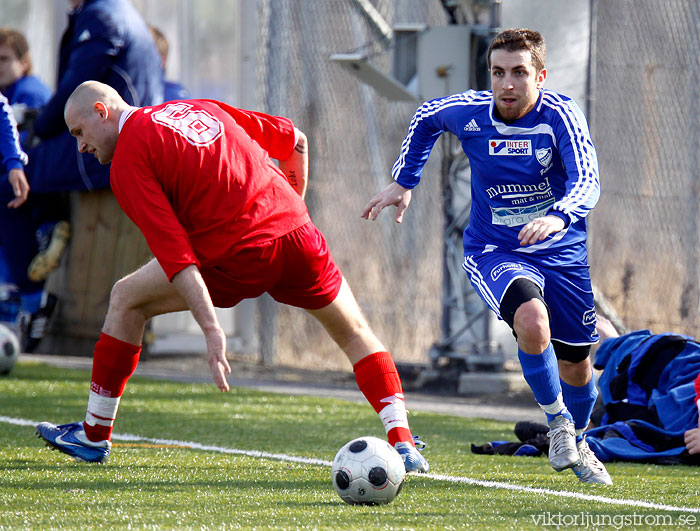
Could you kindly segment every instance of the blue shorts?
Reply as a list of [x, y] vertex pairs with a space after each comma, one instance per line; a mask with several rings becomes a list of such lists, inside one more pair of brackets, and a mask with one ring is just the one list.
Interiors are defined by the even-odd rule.
[[497, 250], [476, 255], [466, 255], [463, 267], [476, 291], [488, 306], [500, 318], [500, 304], [504, 294], [513, 281], [519, 278], [529, 279], [539, 286], [550, 312], [551, 319], [550, 324], [552, 339], [571, 345], [584, 345], [597, 343], [599, 338], [596, 328], [596, 316], [588, 266], [586, 262], [580, 263], [558, 264], [556, 268], [544, 267], [529, 260], [522, 256], [516, 256], [512, 253], [504, 253]]

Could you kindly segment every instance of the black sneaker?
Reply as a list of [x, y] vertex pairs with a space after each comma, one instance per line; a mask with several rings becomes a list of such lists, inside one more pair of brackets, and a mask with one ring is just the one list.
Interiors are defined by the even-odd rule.
[[48, 328], [49, 321], [56, 308], [58, 300], [55, 295], [46, 292], [43, 297], [41, 306], [38, 311], [32, 314], [22, 311], [18, 317], [18, 331], [19, 329], [22, 352], [31, 353], [37, 349]]
[[546, 435], [550, 428], [545, 424], [529, 421], [520, 421], [516, 423], [514, 430], [515, 434], [520, 441], [523, 442], [529, 441], [537, 438], [542, 435]]

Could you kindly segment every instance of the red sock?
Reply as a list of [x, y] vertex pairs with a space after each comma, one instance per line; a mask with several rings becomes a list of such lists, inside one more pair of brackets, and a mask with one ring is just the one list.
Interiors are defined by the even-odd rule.
[[393, 359], [389, 352], [376, 352], [361, 359], [353, 367], [357, 383], [361, 391], [381, 418], [385, 428], [389, 442], [393, 446], [397, 442], [409, 442], [413, 445], [413, 438], [408, 424], [401, 381]]
[[139, 360], [142, 346], [128, 343], [115, 338], [107, 334], [102, 333], [95, 347], [94, 352], [90, 393], [84, 427], [87, 438], [92, 441], [110, 440], [114, 422], [120, 399], [127, 381], [135, 370]]

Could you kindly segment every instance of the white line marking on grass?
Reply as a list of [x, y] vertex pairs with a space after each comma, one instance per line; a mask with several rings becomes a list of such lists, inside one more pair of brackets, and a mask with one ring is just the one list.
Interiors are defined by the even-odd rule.
[[243, 455], [251, 457], [272, 459], [276, 460], [331, 467], [333, 462], [319, 459], [301, 457], [284, 454], [271, 453], [267, 452], [251, 450], [243, 450], [211, 445], [204, 445], [196, 442], [166, 439], [161, 439], [145, 437], [129, 434], [112, 434], [112, 440], [135, 441], [145, 441], [153, 444], [172, 445], [199, 450], [228, 454]]
[[[482, 480], [466, 477], [431, 474], [425, 474], [418, 477], [450, 482], [481, 486], [487, 488], [495, 488], [539, 494], [545, 496], [556, 496], [610, 504], [679, 512], [700, 513], [700, 508], [667, 505], [631, 499], [623, 499], [565, 491], [531, 487], [501, 482]], [[286, 454], [263, 452], [265, 451], [243, 450], [212, 445], [205, 445], [197, 442], [145, 437], [131, 434], [122, 434], [114, 433], [111, 439], [125, 441], [145, 441], [153, 444], [172, 445], [198, 450], [237, 455], [328, 467], [332, 465], [331, 461], [319, 459], [300, 457]], [[23, 419], [0, 416], [0, 422], [23, 426], [36, 426], [39, 422]]]
[[551, 490], [550, 489], [530, 487], [500, 482], [481, 480], [465, 477], [461, 477], [431, 474], [427, 474], [423, 477], [428, 477], [433, 479], [458, 483], [472, 484], [489, 488], [496, 488], [526, 492], [550, 496], [550, 495], [611, 504], [657, 509], [661, 510], [700, 513], [700, 508], [676, 506], [647, 502], [640, 500], [611, 498], [602, 496], [585, 494], [576, 492]]

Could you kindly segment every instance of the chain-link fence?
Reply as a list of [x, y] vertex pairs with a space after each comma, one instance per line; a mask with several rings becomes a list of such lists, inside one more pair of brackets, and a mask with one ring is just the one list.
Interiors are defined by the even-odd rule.
[[592, 99], [590, 108], [592, 135], [598, 151], [602, 185], [601, 199], [590, 220], [592, 278], [629, 328], [649, 328], [656, 332], [671, 331], [700, 335], [699, 287], [700, 245], [698, 207], [700, 196], [700, 119], [698, 97], [700, 83], [700, 3], [696, 0], [607, 0], [594, 2]]
[[[196, 97], [219, 97], [235, 104], [243, 93], [255, 92], [254, 108], [290, 117], [310, 138], [311, 167], [308, 203], [313, 219], [326, 235], [331, 249], [375, 331], [399, 361], [426, 361], [426, 352], [440, 336], [443, 228], [441, 173], [442, 142], [437, 144], [402, 226], [395, 224], [389, 211], [373, 224], [358, 218], [367, 200], [390, 181], [389, 172], [417, 104], [389, 102], [329, 59], [332, 54], [362, 50], [381, 71], [391, 72], [391, 51], [385, 48], [379, 35], [359, 8], [360, 0], [259, 0], [253, 4], [235, 1], [197, 3], [181, 0], [133, 0], [149, 21], [163, 27], [174, 41], [173, 61], [181, 60], [184, 79]], [[655, 331], [671, 330], [700, 335], [700, 233], [698, 213], [700, 157], [697, 152], [700, 129], [697, 94], [700, 78], [700, 5], [697, 0], [592, 0], [591, 65], [589, 117], [600, 163], [603, 196], [589, 219], [592, 279], [629, 328], [649, 327]], [[350, 365], [316, 322], [299, 310], [276, 305], [278, 319], [259, 323], [276, 339], [276, 363], [344, 369]], [[0, 8], [5, 23], [24, 30], [32, 42], [37, 73], [50, 83], [57, 40], [65, 21], [66, 1], [7, 0]], [[447, 26], [447, 13], [440, 0], [370, 0], [387, 23], [422, 23], [432, 26]], [[251, 74], [257, 79], [252, 91], [228, 64], [247, 64], [251, 51], [243, 31], [232, 31], [248, 4], [258, 15], [250, 31], [257, 34]], [[532, 11], [524, 4], [517, 21]]]
[[[328, 59], [332, 55], [362, 48], [372, 54], [372, 62], [389, 74], [392, 55], [381, 47], [380, 38], [354, 3], [344, 0], [307, 1], [295, 0], [260, 0], [259, 5], [260, 45], [258, 54], [259, 106], [266, 112], [288, 116], [308, 135], [310, 146], [310, 184], [307, 201], [312, 218], [326, 236], [332, 252], [375, 332], [399, 361], [425, 361], [428, 349], [439, 336], [442, 269], [441, 258], [443, 217], [440, 194], [440, 149], [435, 150], [403, 223], [397, 226], [388, 210], [374, 224], [360, 219], [360, 212], [371, 196], [390, 182], [390, 171], [417, 103], [394, 103], [385, 99]], [[279, 306], [277, 323], [278, 337], [276, 348], [278, 362], [308, 366], [350, 368], [343, 355], [315, 321], [298, 310]], [[446, 14], [439, 0], [379, 0], [373, 4], [388, 23], [419, 22], [435, 25], [446, 25]], [[263, 316], [262, 328], [275, 321]]]

